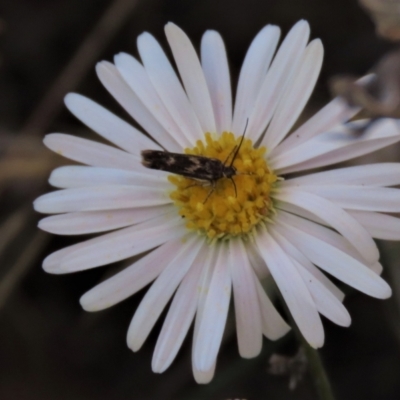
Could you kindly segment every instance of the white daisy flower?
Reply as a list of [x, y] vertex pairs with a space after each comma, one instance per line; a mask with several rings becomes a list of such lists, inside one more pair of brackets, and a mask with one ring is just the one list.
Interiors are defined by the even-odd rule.
[[[336, 98], [304, 124], [288, 135], [310, 96], [320, 71], [324, 49], [319, 39], [309, 41], [309, 24], [301, 20], [289, 32], [279, 47], [280, 28], [270, 25], [262, 29], [251, 44], [241, 70], [234, 107], [227, 59], [223, 41], [216, 31], [206, 31], [201, 42], [201, 62], [186, 34], [172, 22], [166, 25], [165, 31], [179, 73], [179, 77], [157, 41], [147, 32], [138, 37], [138, 48], [142, 63], [126, 53], [117, 54], [113, 64], [104, 61], [97, 64], [97, 75], [106, 88], [152, 139], [89, 99], [77, 94], [69, 94], [65, 100], [68, 109], [85, 124], [119, 148], [60, 133], [47, 135], [44, 142], [51, 150], [87, 166], [66, 166], [58, 168], [51, 174], [50, 183], [61, 190], [39, 197], [34, 204], [36, 211], [55, 215], [40, 220], [39, 228], [56, 234], [73, 235], [113, 231], [54, 252], [44, 260], [43, 269], [54, 274], [68, 273], [98, 267], [148, 252], [138, 261], [83, 295], [81, 305], [88, 311], [102, 310], [125, 299], [153, 281], [131, 321], [127, 337], [128, 346], [135, 352], [140, 349], [169, 300], [173, 298], [156, 345], [152, 363], [153, 371], [160, 373], [171, 365], [194, 319], [192, 364], [196, 382], [205, 383], [212, 380], [233, 290], [239, 353], [247, 359], [260, 353], [263, 335], [275, 341], [290, 329], [263, 290], [260, 280], [270, 274], [276, 283], [298, 327], [312, 347], [323, 346], [324, 334], [320, 314], [341, 326], [350, 325], [350, 317], [342, 303], [344, 295], [324, 272], [371, 296], [384, 299], [391, 295], [391, 289], [380, 276], [379, 252], [373, 238], [400, 240], [400, 220], [381, 212], [400, 212], [400, 190], [384, 187], [400, 184], [400, 163], [385, 163], [342, 168], [298, 176], [304, 171], [348, 160], [400, 141], [397, 121], [383, 118], [357, 139], [346, 122], [359, 111]], [[233, 160], [234, 176], [218, 179], [213, 187], [194, 179], [144, 167], [141, 163], [141, 151], [151, 149], [216, 158], [227, 168]], [[246, 125], [245, 137], [239, 149]]]

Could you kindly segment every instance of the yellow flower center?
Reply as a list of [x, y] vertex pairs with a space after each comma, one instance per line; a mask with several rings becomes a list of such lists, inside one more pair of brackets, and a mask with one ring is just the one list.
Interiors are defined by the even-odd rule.
[[[256, 225], [266, 220], [273, 210], [273, 206], [270, 195], [273, 186], [278, 178], [269, 168], [264, 157], [266, 147], [254, 148], [250, 139], [244, 139], [240, 147], [241, 137], [236, 138], [231, 132], [225, 132], [217, 139], [213, 139], [210, 133], [205, 133], [205, 143], [199, 140], [194, 148], [185, 150], [186, 154], [206, 157], [212, 159], [218, 159], [221, 163], [210, 163], [206, 167], [214, 166], [218, 164], [224, 168], [229, 168], [234, 157], [232, 165], [234, 168], [232, 177], [221, 177], [213, 181], [202, 178], [201, 174], [194, 179], [179, 175], [169, 176], [169, 181], [178, 187], [169, 195], [179, 209], [179, 214], [187, 220], [186, 228], [195, 230], [211, 239], [215, 239], [249, 234]], [[215, 168], [213, 172], [217, 176], [219, 172]]]

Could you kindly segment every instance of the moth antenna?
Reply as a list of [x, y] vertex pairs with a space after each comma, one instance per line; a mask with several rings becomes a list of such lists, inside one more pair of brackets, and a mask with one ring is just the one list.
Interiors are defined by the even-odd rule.
[[206, 203], [208, 199], [214, 191], [215, 189], [215, 183], [216, 182], [212, 181], [212, 187], [203, 203], [204, 204]]
[[228, 178], [232, 181], [235, 191], [235, 197], [237, 197], [237, 190], [236, 185], [232, 177]]
[[247, 118], [243, 134], [240, 141], [239, 146], [235, 146], [235, 147], [231, 153], [234, 151], [235, 151], [231, 162], [229, 166], [230, 167], [232, 167], [234, 161], [240, 149], [243, 142], [244, 138], [247, 128], [249, 120], [249, 118]]

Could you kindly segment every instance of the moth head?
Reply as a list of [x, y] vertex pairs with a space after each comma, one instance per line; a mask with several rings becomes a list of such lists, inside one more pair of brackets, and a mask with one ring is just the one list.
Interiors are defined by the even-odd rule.
[[225, 178], [232, 178], [235, 174], [236, 176], [236, 168], [232, 166], [225, 166], [222, 173]]

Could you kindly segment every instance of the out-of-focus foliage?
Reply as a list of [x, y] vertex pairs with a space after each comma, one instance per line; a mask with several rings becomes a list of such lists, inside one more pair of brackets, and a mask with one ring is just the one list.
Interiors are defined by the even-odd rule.
[[307, 370], [307, 360], [302, 347], [298, 352], [292, 357], [282, 355], [278, 354], [274, 354], [270, 357], [269, 362], [269, 367], [268, 372], [273, 375], [282, 376], [289, 376], [289, 389], [293, 391], [303, 379], [305, 374]]
[[400, 118], [400, 49], [399, 49], [384, 56], [372, 70], [372, 75], [367, 78], [364, 84], [356, 81], [355, 77], [351, 76], [336, 76], [330, 80], [331, 89], [334, 95], [339, 95], [346, 99], [351, 106], [361, 106], [371, 118], [382, 117], [387, 117]]
[[375, 23], [378, 34], [387, 39], [394, 41], [400, 41], [400, 0], [359, 0], [359, 1], [369, 13]]

